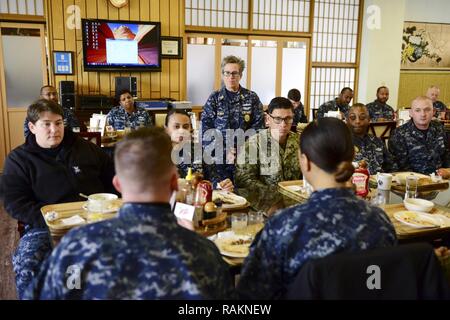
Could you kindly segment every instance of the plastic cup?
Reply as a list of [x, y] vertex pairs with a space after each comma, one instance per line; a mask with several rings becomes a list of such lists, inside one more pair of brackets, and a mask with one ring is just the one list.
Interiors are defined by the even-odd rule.
[[247, 227], [248, 219], [248, 215], [245, 213], [233, 213], [231, 217], [231, 227], [234, 232], [239, 232], [246, 228]]

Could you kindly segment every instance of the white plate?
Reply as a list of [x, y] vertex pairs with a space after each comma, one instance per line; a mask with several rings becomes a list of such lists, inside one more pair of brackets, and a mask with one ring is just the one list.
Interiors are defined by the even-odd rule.
[[[120, 207], [121, 206], [113, 205], [111, 206], [107, 210], [103, 210], [102, 213], [113, 213], [118, 211]], [[89, 209], [87, 207], [88, 203], [85, 203], [82, 207], [84, 210], [89, 211]]]
[[425, 213], [416, 211], [399, 211], [394, 214], [394, 218], [402, 223], [415, 228], [437, 228], [441, 227], [443, 221], [441, 217], [446, 218], [440, 215], [436, 217], [430, 214]]
[[431, 178], [427, 175], [413, 172], [401, 172], [397, 173], [393, 173], [393, 181], [395, 181], [399, 184], [404, 185], [406, 184], [406, 177], [409, 176], [414, 176], [418, 178], [418, 179], [425, 178]]
[[[219, 198], [223, 201], [222, 209], [231, 209], [237, 207], [245, 206], [247, 204], [247, 200], [244, 198], [233, 193], [223, 190], [213, 190], [213, 194], [212, 197], [213, 201], [214, 201]], [[226, 202], [233, 202], [231, 203], [224, 203]]]
[[290, 191], [297, 192], [302, 192], [303, 190], [303, 188], [301, 186], [297, 185], [292, 185], [290, 186], [289, 186], [284, 187]]
[[[234, 232], [231, 231], [227, 232], [219, 233], [217, 237], [214, 241], [219, 250], [222, 255], [235, 258], [244, 258], [248, 255], [251, 242], [240, 245], [232, 245], [231, 242], [240, 240], [241, 239], [247, 241], [251, 240], [251, 238], [247, 236], [243, 235], [236, 235]], [[232, 250], [234, 246], [235, 250]]]

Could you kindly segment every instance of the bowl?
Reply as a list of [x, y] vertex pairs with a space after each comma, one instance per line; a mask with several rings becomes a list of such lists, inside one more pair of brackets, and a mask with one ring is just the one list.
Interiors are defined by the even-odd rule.
[[407, 209], [412, 211], [429, 212], [433, 209], [434, 205], [434, 203], [430, 201], [422, 199], [414, 198], [408, 198], [403, 201], [406, 208]]
[[113, 201], [118, 199], [118, 197], [116, 194], [108, 193], [96, 193], [88, 196], [88, 201], [87, 206], [88, 210], [93, 211], [99, 211], [101, 212], [107, 210]]

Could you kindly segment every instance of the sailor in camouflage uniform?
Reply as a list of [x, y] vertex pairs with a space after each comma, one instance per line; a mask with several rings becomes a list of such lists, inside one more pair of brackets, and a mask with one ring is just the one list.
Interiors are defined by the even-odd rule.
[[73, 229], [65, 236], [49, 257], [26, 297], [38, 299], [220, 299], [233, 298], [234, 291], [230, 274], [227, 267], [214, 243], [202, 236], [178, 225], [169, 203], [170, 195], [177, 190], [177, 170], [171, 161], [171, 151], [172, 145], [169, 137], [162, 128], [143, 128], [131, 133], [117, 145], [115, 153], [115, 162], [117, 174], [113, 183], [121, 192], [124, 203], [116, 218]]
[[[227, 148], [226, 141], [232, 138], [227, 132], [228, 129], [241, 129], [245, 131], [252, 129], [256, 131], [264, 128], [263, 106], [257, 94], [240, 86], [239, 82], [241, 78], [245, 65], [243, 60], [234, 56], [228, 56], [223, 59], [221, 67], [222, 71], [222, 78], [225, 85], [219, 90], [212, 93], [203, 108], [201, 118], [203, 146], [205, 153], [211, 154], [216, 165], [204, 167], [205, 171], [214, 170], [217, 172], [207, 175], [218, 177], [216, 183], [229, 177], [233, 182], [235, 168], [234, 159], [237, 152], [236, 148], [242, 147], [234, 142]], [[222, 142], [214, 137], [211, 139], [211, 134], [221, 135], [223, 139], [223, 154], [211, 152], [212, 149], [217, 150]], [[205, 135], [208, 131], [210, 135]]]
[[402, 171], [412, 171], [426, 174], [430, 174], [441, 168], [446, 168], [450, 167], [450, 153], [446, 134], [443, 125], [436, 121], [432, 121], [433, 113], [433, 108], [432, 101], [426, 97], [417, 97], [412, 103], [410, 111], [411, 120], [394, 131], [389, 140], [389, 149], [398, 165], [398, 169]]
[[[230, 179], [226, 179], [223, 181], [218, 180], [218, 177], [211, 177], [203, 174], [202, 150], [201, 145], [192, 141], [192, 129], [190, 116], [184, 110], [176, 109], [171, 109], [166, 116], [165, 125], [165, 129], [171, 138], [173, 147], [172, 154], [172, 160], [177, 167], [180, 178], [185, 178], [188, 173], [188, 169], [191, 168], [193, 173], [202, 173], [205, 180], [219, 181], [220, 187], [221, 188], [228, 191], [233, 191], [233, 184]], [[209, 170], [209, 174], [214, 174], [216, 170]]]
[[389, 90], [386, 86], [382, 86], [377, 89], [377, 99], [370, 103], [366, 105], [370, 116], [370, 120], [373, 122], [380, 121], [395, 121], [395, 112], [393, 108], [386, 103], [389, 98]]
[[308, 123], [307, 118], [305, 112], [304, 107], [300, 100], [301, 100], [301, 94], [299, 90], [294, 88], [294, 89], [289, 90], [287, 98], [290, 100], [294, 109], [294, 119], [292, 125], [296, 127], [298, 123]]
[[433, 103], [434, 113], [434, 117], [439, 118], [439, 113], [444, 111], [448, 111], [449, 110], [445, 104], [437, 99], [438, 99], [440, 93], [440, 89], [439, 88], [435, 86], [430, 86], [427, 91], [426, 96], [431, 99]]
[[317, 118], [323, 118], [327, 112], [332, 111], [339, 111], [343, 114], [343, 118], [346, 118], [349, 109], [349, 105], [353, 97], [353, 89], [346, 87], [341, 90], [340, 95], [336, 98], [321, 105], [317, 112]]
[[[71, 130], [76, 127], [80, 127], [79, 121], [74, 114], [69, 108], [64, 107], [60, 105], [63, 111], [64, 126]], [[41, 88], [40, 93], [40, 99], [51, 100], [59, 104], [58, 98], [58, 94], [56, 90], [53, 86], [46, 85]], [[28, 119], [25, 119], [24, 124], [24, 134], [25, 138], [31, 133], [28, 126]]]
[[50, 204], [78, 201], [84, 200], [79, 195], [80, 193], [88, 194], [113, 191], [112, 180], [114, 173], [113, 161], [98, 146], [85, 140], [63, 126], [62, 109], [54, 101], [38, 100], [28, 108], [27, 117], [30, 121], [30, 129], [32, 133], [27, 137], [25, 143], [12, 151], [7, 157], [2, 178], [5, 209], [11, 216], [25, 225], [24, 231], [13, 257], [13, 267], [16, 274], [16, 286], [19, 299], [23, 298], [23, 293], [32, 280], [43, 260], [50, 252], [51, 245], [46, 224], [40, 211], [41, 207]]
[[353, 158], [353, 146], [349, 130], [342, 121], [332, 118], [325, 118], [309, 124], [301, 135], [300, 156], [300, 163], [303, 175], [317, 191], [313, 192], [309, 200], [304, 204], [285, 209], [269, 219], [264, 228], [256, 237], [251, 246], [249, 256], [245, 259], [237, 289], [240, 296], [245, 299], [280, 299], [284, 298], [288, 288], [305, 262], [339, 252], [354, 252], [395, 245], [396, 241], [395, 230], [385, 213], [379, 208], [372, 206], [367, 202], [356, 197], [351, 189], [345, 189], [345, 183], [351, 176], [354, 170], [351, 162]]
[[368, 164], [368, 170], [372, 175], [378, 172], [391, 172], [396, 171], [397, 168], [394, 160], [387, 148], [385, 143], [379, 138], [368, 134], [368, 130], [370, 122], [370, 117], [366, 106], [357, 102], [350, 108], [347, 120], [347, 123], [353, 134], [353, 141], [355, 149], [355, 154], [354, 161], [358, 162], [361, 160], [365, 160]]
[[133, 98], [129, 90], [122, 90], [119, 97], [120, 102], [120, 106], [117, 106], [111, 109], [106, 118], [107, 124], [112, 126], [116, 130], [124, 130], [126, 126], [132, 129], [136, 129], [143, 126], [152, 126], [152, 121], [150, 116], [146, 110], [142, 108], [135, 105]]
[[245, 149], [242, 149], [238, 156], [238, 163], [236, 169], [236, 183], [238, 187], [246, 188], [265, 187], [270, 185], [275, 186], [281, 181], [294, 180], [298, 180], [302, 177], [299, 165], [298, 153], [299, 149], [299, 134], [290, 131], [293, 118], [292, 104], [288, 99], [281, 97], [276, 97], [270, 102], [266, 116], [266, 122], [269, 128], [261, 131], [257, 134], [249, 138], [245, 144]]

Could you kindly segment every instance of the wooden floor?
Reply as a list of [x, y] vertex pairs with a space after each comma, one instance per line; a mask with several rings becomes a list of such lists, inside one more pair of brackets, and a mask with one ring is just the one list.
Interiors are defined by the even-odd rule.
[[13, 219], [8, 215], [6, 213], [3, 207], [3, 203], [0, 201], [0, 300], [9, 299], [16, 299], [15, 280], [14, 271], [13, 273], [12, 266], [11, 257], [17, 245], [19, 238], [17, 230], [17, 221]]

